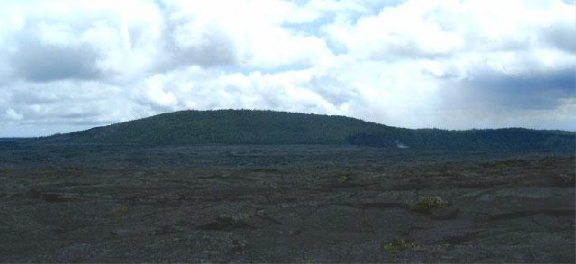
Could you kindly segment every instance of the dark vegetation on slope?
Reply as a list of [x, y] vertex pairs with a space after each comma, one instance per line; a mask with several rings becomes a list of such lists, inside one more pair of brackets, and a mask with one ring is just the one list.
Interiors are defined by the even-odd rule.
[[163, 114], [128, 122], [114, 124], [78, 132], [56, 135], [39, 139], [39, 142], [62, 143], [131, 144], [156, 144], [165, 145], [188, 144], [347, 144], [388, 148], [407, 147], [414, 149], [477, 150], [522, 150], [575, 151], [575, 134], [570, 132], [533, 130], [520, 128], [458, 131], [451, 131], [436, 129], [408, 129], [392, 127], [348, 117], [253, 110], [234, 110], [194, 111], [190, 110]]

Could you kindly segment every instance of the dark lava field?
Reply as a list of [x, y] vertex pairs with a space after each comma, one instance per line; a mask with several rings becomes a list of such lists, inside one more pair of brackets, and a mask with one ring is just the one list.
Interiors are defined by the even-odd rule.
[[302, 145], [276, 146], [198, 146], [34, 145], [2, 143], [0, 149], [0, 262], [183, 262], [200, 263], [223, 262], [403, 262], [416, 263], [439, 262], [532, 262], [575, 263], [575, 160], [573, 153], [478, 152], [397, 150], [347, 146]]

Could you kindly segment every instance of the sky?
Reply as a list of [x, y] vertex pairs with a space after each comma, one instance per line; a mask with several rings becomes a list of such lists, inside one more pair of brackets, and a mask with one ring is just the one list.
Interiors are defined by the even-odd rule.
[[71, 0], [23, 1], [0, 0], [0, 137], [27, 137], [74, 131], [180, 110], [241, 109], [259, 109], [349, 116], [398, 127], [457, 129], [517, 127], [576, 131], [576, 11], [574, 1], [544, 0], [413, 0], [401, 1], [379, 0], [209, 0], [149, 0]]

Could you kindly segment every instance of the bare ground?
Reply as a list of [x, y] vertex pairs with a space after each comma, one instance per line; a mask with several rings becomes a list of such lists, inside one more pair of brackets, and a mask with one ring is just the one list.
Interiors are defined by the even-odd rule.
[[[6, 146], [0, 148], [0, 262], [357, 262], [542, 262], [575, 263], [575, 161], [573, 155], [546, 153], [426, 152], [335, 146], [201, 146], [177, 147], [78, 146]], [[427, 212], [415, 212], [412, 207], [421, 197], [439, 197], [446, 203]], [[390, 249], [389, 245], [401, 240], [410, 241], [411, 248]]]

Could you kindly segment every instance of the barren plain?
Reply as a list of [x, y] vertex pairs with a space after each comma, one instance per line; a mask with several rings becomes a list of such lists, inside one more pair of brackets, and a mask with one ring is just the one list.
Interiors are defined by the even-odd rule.
[[[137, 146], [115, 145], [35, 145], [0, 143], [0, 262], [386, 262], [542, 262], [575, 263], [575, 159], [572, 153], [425, 151], [344, 146], [300, 145], [270, 146]], [[423, 197], [442, 202], [425, 210], [416, 210]]]

